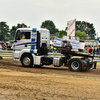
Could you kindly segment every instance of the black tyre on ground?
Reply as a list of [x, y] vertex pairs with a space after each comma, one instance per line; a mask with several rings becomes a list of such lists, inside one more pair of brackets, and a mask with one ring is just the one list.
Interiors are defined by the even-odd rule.
[[72, 71], [77, 71], [78, 72], [82, 70], [82, 62], [78, 59], [75, 58], [73, 59], [69, 62], [69, 69]]
[[33, 59], [31, 55], [29, 54], [24, 54], [21, 59], [21, 63], [23, 67], [32, 67], [33, 65]]

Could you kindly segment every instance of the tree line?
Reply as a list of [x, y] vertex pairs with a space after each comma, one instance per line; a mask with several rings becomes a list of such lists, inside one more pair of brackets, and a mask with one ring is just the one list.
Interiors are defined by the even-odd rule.
[[0, 41], [4, 41], [5, 43], [5, 41], [14, 40], [14, 36], [17, 28], [20, 26], [18, 25], [26, 25], [24, 23], [20, 24], [17, 24], [17, 26], [12, 26], [12, 28], [10, 29], [6, 22], [0, 22]]
[[[96, 33], [93, 23], [91, 23], [83, 21], [76, 21], [76, 29], [75, 36], [81, 37], [79, 38], [82, 39], [84, 30], [85, 32], [85, 36], [84, 36], [86, 40], [89, 36], [89, 38], [92, 37], [92, 39], [95, 37]], [[16, 26], [12, 26], [11, 30], [10, 28], [9, 30], [9, 25], [8, 27], [7, 22], [0, 22], [0, 41], [7, 41], [15, 39], [14, 38], [15, 32], [16, 30], [19, 26], [20, 25], [28, 26], [24, 23], [20, 24], [19, 22]], [[50, 31], [50, 35], [51, 34], [59, 33], [57, 35], [57, 37], [61, 37], [60, 38], [64, 35], [67, 35], [67, 31], [66, 33], [67, 28], [65, 25], [65, 30], [60, 30], [57, 28], [56, 27], [53, 21], [51, 20], [46, 20], [42, 22], [40, 27], [42, 28], [46, 28]]]

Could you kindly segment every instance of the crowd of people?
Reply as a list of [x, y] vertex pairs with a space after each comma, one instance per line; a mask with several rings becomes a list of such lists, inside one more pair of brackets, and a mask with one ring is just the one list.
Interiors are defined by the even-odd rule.
[[[84, 51], [83, 52], [92, 54], [99, 55], [100, 55], [100, 45], [98, 46], [94, 46], [90, 45], [92, 46], [85, 46]], [[55, 53], [59, 53], [61, 51], [57, 48], [53, 47], [53, 45], [51, 45], [49, 51]]]
[[59, 53], [61, 51], [57, 48], [53, 47], [53, 45], [50, 45], [50, 47], [49, 52], [54, 53]]
[[4, 44], [0, 44], [0, 50], [12, 50], [12, 45], [9, 43], [5, 44], [7, 43], [2, 43]]
[[99, 55], [100, 53], [100, 46], [94, 46], [90, 45], [92, 46], [86, 46], [84, 50], [85, 53], [95, 54]]

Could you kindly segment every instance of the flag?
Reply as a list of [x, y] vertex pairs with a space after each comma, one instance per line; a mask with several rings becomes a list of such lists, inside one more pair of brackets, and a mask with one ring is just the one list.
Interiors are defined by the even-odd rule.
[[71, 20], [67, 22], [67, 27], [68, 27], [67, 31], [67, 35], [70, 36], [75, 36], [75, 27], [76, 19], [72, 20]]

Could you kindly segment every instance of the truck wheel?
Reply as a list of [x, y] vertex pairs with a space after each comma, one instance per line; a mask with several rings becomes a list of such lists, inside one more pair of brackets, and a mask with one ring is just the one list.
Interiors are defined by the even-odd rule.
[[33, 59], [31, 55], [27, 54], [26, 54], [22, 56], [21, 60], [21, 64], [25, 67], [32, 67], [33, 65]]
[[82, 62], [78, 59], [72, 59], [69, 63], [69, 69], [72, 71], [77, 71], [78, 72], [82, 70]]

